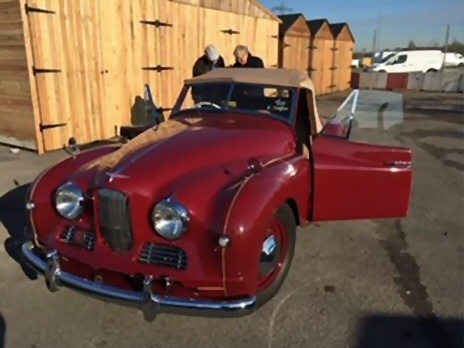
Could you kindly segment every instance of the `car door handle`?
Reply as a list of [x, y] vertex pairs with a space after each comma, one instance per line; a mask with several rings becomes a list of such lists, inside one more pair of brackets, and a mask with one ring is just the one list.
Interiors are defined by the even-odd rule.
[[384, 162], [384, 166], [390, 168], [398, 168], [405, 169], [410, 167], [411, 166], [411, 162], [405, 161], [394, 161], [390, 162]]

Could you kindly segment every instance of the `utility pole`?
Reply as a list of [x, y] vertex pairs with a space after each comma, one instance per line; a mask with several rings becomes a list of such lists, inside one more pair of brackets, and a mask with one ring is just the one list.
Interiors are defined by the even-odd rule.
[[286, 15], [284, 14], [289, 13], [293, 12], [293, 9], [286, 6], [285, 1], [283, 1], [277, 6], [272, 8], [271, 10], [275, 12], [279, 15]]
[[383, 18], [383, 0], [379, 0], [379, 13], [378, 22], [376, 42], [376, 49], [378, 48], [379, 51], [381, 51], [380, 36], [381, 38], [382, 16]]
[[446, 33], [444, 49], [442, 68], [441, 70], [444, 71], [445, 67], [446, 59], [446, 55], [448, 51], [449, 43], [450, 25], [448, 24], [447, 26]]
[[377, 47], [376, 48], [377, 44], [377, 31], [378, 30], [374, 29], [373, 40], [372, 50], [372, 54], [374, 55]]

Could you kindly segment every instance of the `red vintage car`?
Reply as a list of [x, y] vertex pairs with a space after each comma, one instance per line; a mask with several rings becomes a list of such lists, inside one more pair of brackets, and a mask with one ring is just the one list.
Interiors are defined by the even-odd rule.
[[44, 277], [49, 290], [53, 292], [64, 286], [104, 300], [141, 308], [147, 320], [153, 320], [158, 312], [171, 312], [198, 315], [239, 316], [247, 314], [263, 305], [277, 293], [288, 273], [294, 253], [297, 227], [324, 221], [405, 217], [408, 211], [412, 186], [411, 153], [409, 149], [355, 142], [350, 139], [359, 91], [354, 91], [332, 120], [322, 127], [317, 110], [313, 85], [306, 72], [280, 69], [236, 69], [224, 68], [186, 81], [169, 119], [123, 144], [104, 146], [77, 153], [42, 173], [31, 185], [26, 204], [33, 229], [30, 240], [21, 247], [26, 263]]

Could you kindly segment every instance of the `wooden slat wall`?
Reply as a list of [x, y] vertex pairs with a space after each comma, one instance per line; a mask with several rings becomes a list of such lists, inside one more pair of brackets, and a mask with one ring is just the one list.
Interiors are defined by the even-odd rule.
[[310, 70], [310, 55], [311, 35], [305, 19], [302, 15], [280, 39], [280, 46], [282, 61], [279, 63], [282, 68], [303, 70], [308, 71]]
[[337, 49], [334, 53], [334, 58], [337, 69], [334, 71], [335, 75], [335, 91], [342, 91], [350, 88], [351, 73], [351, 69], [350, 65], [352, 60], [354, 48], [354, 43], [352, 40], [346, 27], [345, 27], [335, 40], [335, 44]]
[[311, 53], [311, 70], [312, 68], [311, 78], [313, 81], [317, 95], [327, 94], [332, 91], [331, 84], [332, 86], [332, 76], [333, 70], [331, 69], [332, 65], [333, 49], [333, 35], [328, 24], [324, 23], [315, 37], [313, 37]]
[[343, 53], [341, 56], [342, 58], [338, 65], [341, 71], [340, 76], [341, 81], [340, 84], [340, 89], [343, 90], [349, 89], [351, 84], [351, 79], [352, 71], [350, 62], [351, 62], [353, 58], [354, 46], [354, 42], [350, 41], [343, 41], [342, 45], [344, 46]]
[[312, 52], [311, 67], [312, 71], [310, 76], [313, 81], [317, 95], [327, 94], [331, 92], [330, 85], [332, 84], [331, 81], [332, 70], [330, 69], [332, 65], [332, 51], [333, 41], [324, 39], [314, 39], [312, 45], [316, 47]]
[[[62, 73], [45, 73], [37, 75], [34, 82], [38, 96], [41, 122], [45, 124], [57, 124], [66, 123], [66, 126], [47, 129], [43, 132], [45, 150], [61, 148], [72, 135], [81, 143], [113, 137], [120, 126], [136, 123], [136, 112], [143, 97], [143, 86], [145, 82], [151, 86], [158, 106], [168, 108], [173, 106], [185, 78], [191, 77], [193, 65], [207, 44], [216, 44], [228, 64], [233, 64], [233, 50], [236, 44], [247, 44], [252, 53], [263, 58], [267, 67], [277, 64], [278, 40], [271, 36], [277, 36], [279, 23], [274, 19], [258, 18], [165, 0], [140, 0], [136, 1], [114, 0], [109, 1], [97, 0], [27, 0], [30, 6], [55, 11], [55, 14], [31, 13], [28, 17], [32, 45], [31, 53], [35, 66], [46, 69], [61, 69]], [[174, 69], [159, 72], [141, 69], [158, 65]], [[169, 23], [171, 27], [142, 24], [141, 20]], [[220, 31], [229, 29], [236, 30], [239, 34], [229, 35]], [[250, 6], [235, 11], [250, 11]]]
[[[102, 63], [102, 55], [100, 33], [101, 13], [99, 7], [100, 2], [85, 0], [78, 1], [56, 0], [27, 0], [27, 4], [32, 7], [52, 11], [56, 14], [39, 13], [31, 12], [27, 17], [31, 39], [31, 53], [34, 66], [39, 69], [59, 69], [62, 73], [37, 73], [33, 80], [35, 87], [38, 101], [40, 122], [45, 126], [64, 124], [66, 125], [43, 130], [43, 146], [46, 151], [61, 148], [71, 136], [75, 136], [79, 141], [89, 141], [109, 137], [105, 92], [105, 84]], [[111, 22], [112, 17], [108, 16], [104, 21]]]
[[283, 52], [283, 56], [282, 67], [288, 69], [297, 69], [302, 70], [309, 71], [310, 66], [309, 65], [310, 58], [309, 57], [309, 51], [310, 39], [308, 38], [298, 36], [286, 35], [284, 43], [289, 45], [288, 47], [282, 47]]
[[[304, 17], [300, 17], [283, 35], [279, 47], [279, 66], [285, 68], [291, 68], [310, 71], [310, 75], [318, 95], [325, 94], [349, 88], [351, 75], [351, 64], [354, 45], [353, 39], [350, 33], [349, 29], [344, 28], [336, 40], [327, 23], [323, 24], [314, 37], [310, 36], [309, 28], [306, 25], [306, 35], [303, 26], [298, 22], [302, 21], [306, 24]], [[316, 47], [308, 51], [307, 47]]]
[[29, 74], [24, 34], [23, 29], [20, 2], [17, 0], [0, 0], [0, 142], [16, 146], [37, 149], [36, 136], [33, 107], [29, 78]]

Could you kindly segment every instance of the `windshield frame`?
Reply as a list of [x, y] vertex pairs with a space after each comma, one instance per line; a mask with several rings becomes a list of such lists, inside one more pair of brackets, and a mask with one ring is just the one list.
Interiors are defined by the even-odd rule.
[[[254, 116], [262, 116], [267, 117], [287, 123], [293, 127], [296, 122], [296, 115], [298, 103], [299, 88], [287, 86], [268, 84], [235, 82], [227, 81], [216, 81], [218, 82], [204, 81], [206, 82], [188, 83], [190, 84], [185, 83], [171, 112], [171, 119], [186, 113], [206, 111], [209, 113], [213, 113], [224, 112], [246, 114]], [[223, 83], [231, 85], [230, 86], [227, 97], [227, 101], [229, 102], [236, 85], [242, 85], [259, 86], [266, 88], [286, 89], [290, 90], [292, 94], [290, 106], [291, 109], [288, 118], [285, 118], [276, 114], [270, 113], [265, 113], [251, 110], [231, 108], [227, 107], [219, 109], [213, 108], [208, 109], [192, 108], [181, 109], [181, 107], [191, 90], [191, 87], [208, 84], [225, 84]]]
[[[358, 89], [354, 89], [338, 108], [330, 119], [329, 118], [318, 134], [318, 136], [333, 138], [343, 140], [349, 140], [355, 117], [355, 114], [357, 107], [360, 90]], [[353, 103], [350, 109], [350, 113], [348, 117], [349, 121], [348, 120], [347, 133], [343, 136], [327, 134], [325, 132], [332, 122], [336, 119], [340, 111], [353, 99]]]
[[388, 54], [384, 57], [378, 60], [378, 64], [384, 64], [390, 60], [396, 53], [396, 52], [394, 53], [390, 53]]

